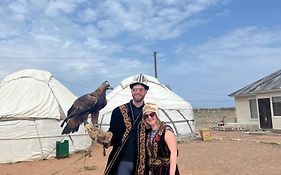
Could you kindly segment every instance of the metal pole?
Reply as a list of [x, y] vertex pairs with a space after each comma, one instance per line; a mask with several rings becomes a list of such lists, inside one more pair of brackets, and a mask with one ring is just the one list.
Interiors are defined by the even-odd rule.
[[157, 73], [157, 63], [156, 56], [157, 52], [155, 51], [154, 51], [154, 66], [155, 74], [155, 78], [158, 78]]

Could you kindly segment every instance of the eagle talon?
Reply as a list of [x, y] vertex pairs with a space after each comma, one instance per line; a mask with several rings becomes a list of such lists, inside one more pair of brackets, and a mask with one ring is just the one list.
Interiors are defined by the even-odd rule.
[[90, 132], [95, 130], [95, 129], [92, 124], [88, 123], [86, 123], [84, 124], [85, 132]]
[[88, 134], [91, 139], [93, 140], [97, 140], [98, 135], [100, 131], [100, 128], [99, 130], [96, 126], [95, 128], [92, 124], [86, 124], [85, 126], [85, 130]]

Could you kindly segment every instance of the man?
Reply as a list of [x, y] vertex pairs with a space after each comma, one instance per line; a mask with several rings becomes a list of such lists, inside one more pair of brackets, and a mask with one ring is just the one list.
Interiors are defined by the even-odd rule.
[[142, 118], [142, 109], [144, 105], [144, 99], [149, 87], [147, 84], [147, 79], [141, 74], [135, 77], [130, 85], [132, 97], [133, 99], [129, 102], [120, 106], [115, 108], [112, 113], [111, 117], [110, 126], [108, 132], [112, 133], [112, 139], [108, 146], [113, 146], [112, 150], [109, 156], [106, 168], [104, 174], [107, 175], [143, 175], [145, 168], [145, 126], [143, 122], [141, 122]]

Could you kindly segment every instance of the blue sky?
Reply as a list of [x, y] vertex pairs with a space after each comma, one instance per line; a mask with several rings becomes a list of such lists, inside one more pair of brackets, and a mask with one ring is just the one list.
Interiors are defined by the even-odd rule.
[[60, 0], [56, 1], [36, 0], [1, 0], [0, 8], [0, 80], [9, 74], [24, 69], [42, 69], [50, 72], [77, 96], [93, 91], [102, 81], [107, 80], [115, 87], [125, 78], [140, 73], [154, 76], [153, 61], [153, 52], [157, 50], [158, 70], [158, 78], [161, 83], [169, 85], [175, 93], [191, 103], [193, 107], [227, 107], [234, 106], [234, 99], [229, 94], [281, 68], [281, 1], [275, 0], [136, 0], [105, 0], [101, 1], [87, 0]]

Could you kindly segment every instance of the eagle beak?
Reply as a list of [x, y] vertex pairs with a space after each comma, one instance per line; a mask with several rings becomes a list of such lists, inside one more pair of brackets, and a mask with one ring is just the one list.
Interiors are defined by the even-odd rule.
[[113, 88], [110, 84], [107, 88], [107, 90], [113, 90]]

